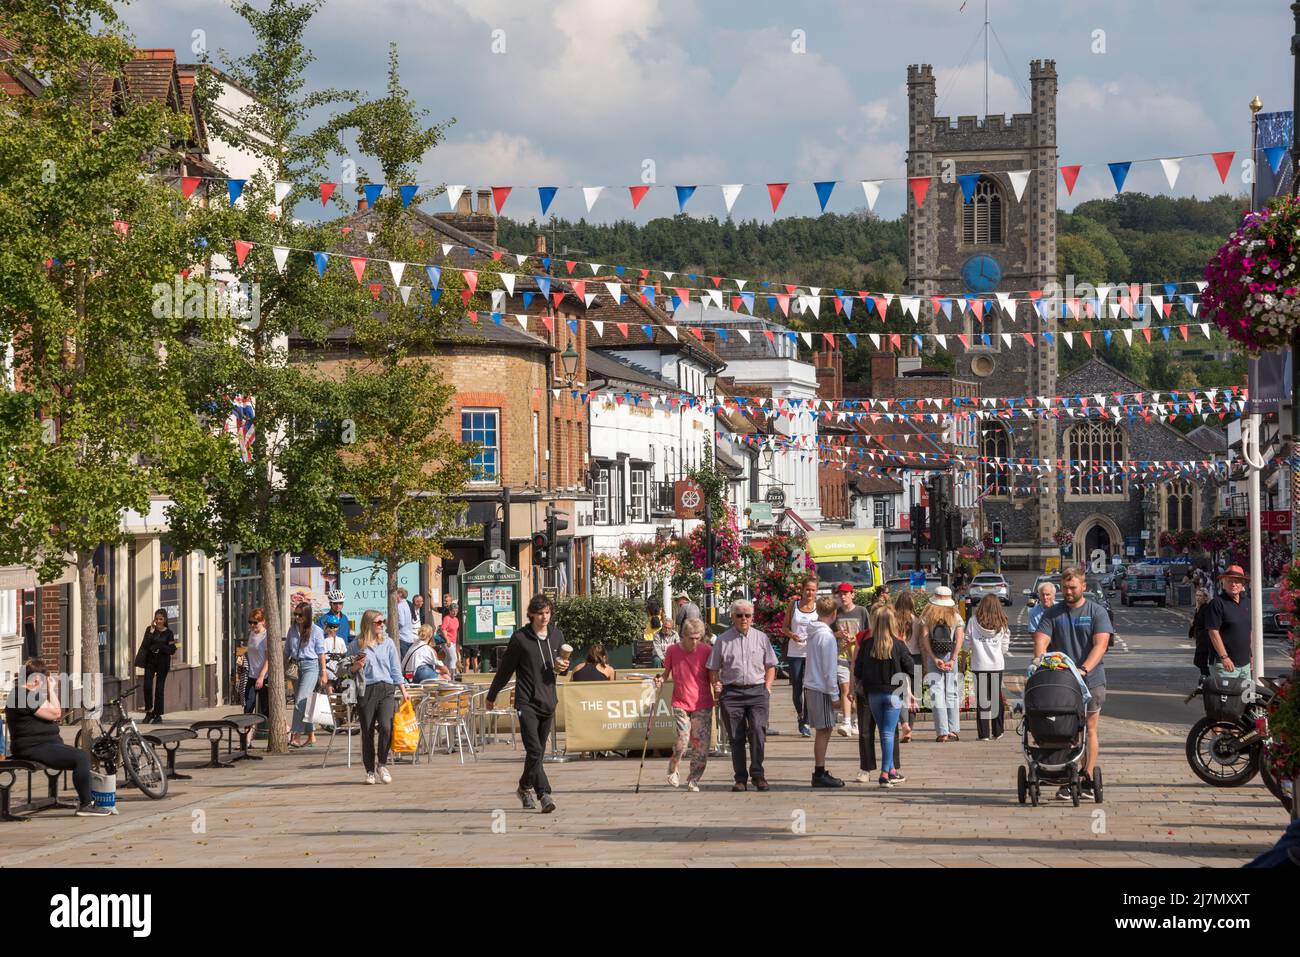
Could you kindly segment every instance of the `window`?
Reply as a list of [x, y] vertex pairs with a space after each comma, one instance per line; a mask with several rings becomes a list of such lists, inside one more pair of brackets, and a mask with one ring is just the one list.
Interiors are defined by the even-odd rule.
[[1001, 461], [986, 461], [982, 463], [981, 495], [1006, 496], [1010, 494], [1010, 475], [1011, 467], [1006, 460], [1010, 457], [1008, 434], [1006, 428], [1000, 424], [987, 422], [981, 425], [981, 439], [980, 454], [986, 459], [996, 459]]
[[649, 521], [649, 510], [648, 491], [649, 487], [648, 470], [637, 467], [630, 472], [631, 484], [631, 498], [630, 509], [632, 522], [644, 523]]
[[483, 447], [470, 461], [472, 472], [472, 482], [481, 483], [494, 483], [500, 480], [499, 469], [498, 410], [484, 410], [466, 409], [462, 411], [461, 432], [461, 443], [475, 443]]
[[892, 528], [894, 521], [893, 499], [888, 497], [874, 497], [873, 502], [873, 528]]
[[594, 485], [594, 501], [593, 506], [595, 524], [606, 525], [611, 524], [610, 495], [610, 483], [611, 469], [602, 466], [597, 473]]
[[964, 202], [962, 207], [963, 241], [968, 245], [999, 243], [1003, 242], [1002, 205], [1002, 195], [1000, 186], [993, 180], [987, 177], [981, 177], [977, 182], [970, 202]]
[[1195, 488], [1189, 480], [1180, 480], [1169, 483], [1164, 489], [1166, 528], [1171, 531], [1197, 530], [1195, 499]]
[[1125, 475], [1114, 468], [1115, 463], [1127, 458], [1125, 434], [1117, 425], [1109, 422], [1094, 421], [1074, 426], [1067, 433], [1066, 446], [1070, 472], [1070, 494], [1088, 496], [1104, 495], [1111, 496], [1123, 496], [1127, 492]]

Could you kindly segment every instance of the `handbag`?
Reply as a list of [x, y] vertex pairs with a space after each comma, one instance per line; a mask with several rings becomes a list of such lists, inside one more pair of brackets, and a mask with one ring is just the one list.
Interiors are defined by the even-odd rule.
[[293, 658], [288, 658], [286, 662], [284, 671], [286, 680], [295, 682], [299, 679], [300, 675], [299, 665], [297, 659]]
[[409, 700], [403, 700], [394, 716], [392, 728], [390, 751], [397, 753], [413, 753], [417, 750], [420, 734], [419, 724], [413, 706]]
[[328, 694], [320, 692], [313, 692], [309, 700], [305, 719], [306, 723], [321, 727], [334, 727], [333, 709], [330, 703]]

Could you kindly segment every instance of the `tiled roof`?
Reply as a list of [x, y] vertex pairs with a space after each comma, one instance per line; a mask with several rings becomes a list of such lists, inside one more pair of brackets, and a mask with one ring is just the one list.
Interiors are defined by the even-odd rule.
[[674, 384], [663, 378], [601, 350], [588, 348], [586, 365], [589, 382], [596, 379], [619, 382], [653, 388], [660, 391], [673, 388]]
[[133, 98], [150, 100], [168, 104], [179, 110], [182, 105], [174, 50], [164, 49], [142, 49], [136, 51], [134, 57], [124, 65], [129, 93]]
[[[436, 344], [444, 347], [462, 345], [471, 346], [495, 344], [535, 349], [550, 353], [559, 352], [556, 348], [545, 341], [524, 331], [514, 324], [503, 323], [499, 325], [489, 319], [475, 323], [463, 317], [453, 323], [451, 335], [433, 340]], [[328, 341], [334, 343], [346, 343], [352, 341], [353, 331], [350, 327], [345, 326], [330, 330]], [[292, 333], [289, 338], [291, 347], [310, 348], [313, 344]]]
[[853, 486], [859, 493], [880, 495], [885, 494], [899, 494], [903, 492], [903, 485], [896, 480], [872, 474], [859, 474], [851, 480]]

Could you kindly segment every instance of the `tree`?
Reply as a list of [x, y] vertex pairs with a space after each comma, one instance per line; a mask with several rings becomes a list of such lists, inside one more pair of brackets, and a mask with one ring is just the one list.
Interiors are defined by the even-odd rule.
[[[357, 438], [341, 488], [361, 507], [344, 534], [344, 544], [351, 554], [377, 556], [387, 572], [389, 631], [397, 640], [397, 577], [401, 564], [435, 555], [450, 557], [442, 541], [451, 534], [473, 534], [460, 519], [464, 504], [454, 497], [472, 478], [469, 462], [477, 450], [452, 438], [446, 430], [454, 390], [442, 382], [434, 366], [411, 353], [447, 332], [451, 324], [450, 306], [413, 305], [394, 288], [382, 309], [373, 310], [355, 329], [355, 341], [367, 352], [367, 361], [349, 364], [344, 385], [358, 395]], [[355, 129], [358, 148], [377, 163], [382, 182], [394, 187], [374, 202], [379, 224], [372, 247], [399, 261], [425, 259], [409, 210], [394, 191], [397, 185], [413, 182], [422, 159], [443, 137], [446, 125], [423, 126], [427, 111], [418, 109], [401, 85], [397, 45], [390, 44], [387, 92], [383, 98], [357, 106], [333, 121], [336, 131]]]
[[[239, 57], [220, 52], [224, 74], [247, 91], [252, 100], [233, 117], [214, 108], [223, 81], [213, 70], [201, 70], [197, 91], [212, 133], [259, 161], [262, 169], [248, 181], [239, 204], [222, 204], [198, 216], [208, 235], [248, 242], [243, 260], [224, 264], [237, 279], [249, 282], [260, 294], [260, 314], [254, 323], [231, 327], [205, 342], [188, 369], [188, 399], [193, 407], [223, 422], [239, 396], [254, 405], [254, 439], [246, 451], [226, 442], [223, 462], [201, 474], [206, 495], [177, 503], [168, 515], [177, 541], [213, 554], [235, 541], [257, 553], [268, 622], [270, 752], [287, 751], [280, 591], [276, 582], [276, 554], [310, 550], [320, 555], [338, 547], [345, 522], [337, 488], [342, 462], [338, 454], [352, 440], [348, 394], [308, 369], [288, 364], [287, 336], [323, 342], [332, 328], [365, 320], [370, 306], [346, 263], [326, 260], [319, 274], [312, 257], [296, 251], [277, 264], [273, 249], [336, 251], [340, 233], [327, 225], [301, 222], [291, 214], [298, 201], [319, 198], [307, 184], [321, 181], [327, 157], [342, 150], [334, 127], [308, 128], [308, 115], [325, 106], [355, 102], [356, 95], [334, 91], [305, 92], [304, 71], [314, 58], [302, 42], [305, 30], [322, 1], [271, 0], [264, 12], [243, 1], [231, 6], [251, 27], [257, 49]], [[293, 183], [281, 210], [275, 200], [275, 182]]]
[[186, 353], [184, 335], [202, 333], [206, 318], [155, 306], [157, 288], [169, 289], [180, 271], [193, 265], [195, 247], [177, 195], [158, 176], [175, 167], [175, 145], [189, 135], [188, 120], [159, 103], [122, 95], [124, 67], [134, 53], [108, 0], [12, 0], [0, 10], [0, 33], [15, 45], [2, 69], [30, 80], [31, 95], [6, 96], [0, 116], [0, 341], [12, 346], [17, 391], [0, 390], [0, 458], [7, 464], [0, 504], [0, 561], [32, 565], [47, 582], [68, 562], [76, 568], [81, 607], [80, 648], [83, 677], [99, 670], [94, 558], [97, 547], [122, 543], [125, 510], [148, 511], [151, 494], [188, 494], [169, 466], [204, 443], [203, 425], [186, 409], [177, 360]]
[[[711, 448], [706, 443], [703, 459], [699, 465], [688, 470], [685, 478], [697, 482], [703, 493], [704, 507], [709, 510], [714, 540], [714, 571], [717, 593], [724, 603], [734, 590], [746, 584], [747, 576], [757, 557], [757, 552], [742, 543], [734, 510], [725, 501], [728, 478], [716, 467]], [[703, 573], [708, 564], [707, 540], [702, 522], [685, 538], [677, 541], [669, 548], [677, 564], [671, 582], [674, 593], [684, 591], [693, 595], [702, 594], [706, 589]]]

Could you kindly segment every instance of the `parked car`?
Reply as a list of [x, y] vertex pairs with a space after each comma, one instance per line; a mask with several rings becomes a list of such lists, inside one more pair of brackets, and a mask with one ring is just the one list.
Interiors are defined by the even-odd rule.
[[1011, 606], [1008, 583], [1005, 577], [999, 573], [981, 572], [975, 575], [967, 590], [968, 602], [975, 603], [990, 594], [996, 595], [1004, 606]]
[[1027, 605], [1033, 606], [1038, 603], [1038, 588], [1045, 582], [1050, 582], [1056, 587], [1059, 600], [1060, 595], [1060, 584], [1061, 580], [1058, 572], [1040, 575], [1036, 578], [1032, 587], [1024, 590], [1022, 594], [1027, 598]]
[[[910, 577], [897, 577], [886, 580], [885, 586], [890, 595], [895, 595], [902, 591], [908, 590], [912, 588]], [[926, 573], [925, 591], [932, 595], [938, 587], [945, 584], [944, 576], [933, 573]]]
[[1120, 587], [1122, 605], [1129, 607], [1139, 601], [1152, 601], [1159, 607], [1166, 607], [1168, 599], [1169, 579], [1167, 571], [1159, 566], [1138, 564], [1130, 566]]
[[1270, 638], [1288, 638], [1291, 623], [1290, 616], [1279, 608], [1278, 603], [1279, 588], [1271, 588], [1264, 591], [1263, 613], [1264, 611], [1263, 624], [1264, 636]]

